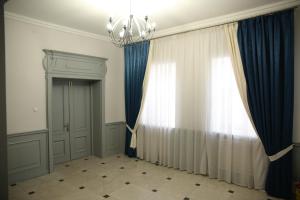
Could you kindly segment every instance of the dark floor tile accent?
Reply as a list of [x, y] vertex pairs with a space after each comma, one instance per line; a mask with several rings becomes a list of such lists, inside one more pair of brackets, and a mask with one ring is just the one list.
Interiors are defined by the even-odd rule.
[[87, 158], [83, 159], [86, 160], [90, 160]]
[[200, 184], [198, 183], [196, 183], [195, 186], [200, 186]]
[[131, 183], [129, 182], [125, 182], [126, 185], [129, 185]]
[[170, 177], [165, 178], [168, 180], [172, 180], [172, 178]]
[[182, 200], [190, 200], [190, 198], [188, 197], [184, 197], [184, 199]]
[[14, 187], [18, 184], [14, 183], [9, 186]]
[[102, 178], [106, 178], [108, 176], [104, 175], [103, 174]]
[[102, 197], [107, 198], [111, 197], [110, 196], [106, 194]]
[[228, 190], [229, 193], [234, 193], [234, 191], [232, 190]]
[[146, 175], [148, 173], [146, 172], [142, 172], [143, 175]]
[[124, 169], [126, 168], [122, 166], [121, 168], [120, 166], [120, 169]]
[[65, 180], [63, 179], [59, 179], [59, 182], [63, 182]]
[[69, 167], [71, 165], [67, 164], [66, 163], [65, 167]]
[[153, 189], [152, 192], [157, 192], [157, 189]]
[[85, 188], [84, 186], [80, 186], [79, 189], [81, 190]]
[[34, 191], [30, 191], [28, 194], [28, 195], [32, 195], [36, 193]]
[[83, 170], [81, 171], [83, 172], [87, 172], [87, 170], [85, 169]]

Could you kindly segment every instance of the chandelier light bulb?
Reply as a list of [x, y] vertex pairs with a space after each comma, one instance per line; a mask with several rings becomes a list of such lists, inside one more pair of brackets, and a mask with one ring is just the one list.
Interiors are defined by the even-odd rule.
[[153, 29], [157, 28], [156, 27], [156, 23], [155, 22], [151, 22], [153, 23], [151, 24]]
[[108, 31], [112, 31], [113, 27], [111, 23], [108, 23], [106, 27]]
[[146, 33], [144, 30], [141, 32], [141, 36], [144, 37], [145, 37]]
[[125, 33], [123, 29], [120, 33], [119, 31], [119, 34], [120, 38], [123, 38]]

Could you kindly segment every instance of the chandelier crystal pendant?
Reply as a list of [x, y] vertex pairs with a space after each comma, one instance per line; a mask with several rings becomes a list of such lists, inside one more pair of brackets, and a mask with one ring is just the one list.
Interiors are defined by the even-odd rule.
[[109, 21], [106, 27], [110, 38], [113, 44], [114, 44], [118, 47], [123, 47], [128, 44], [147, 40], [151, 39], [155, 30], [156, 24], [153, 22], [151, 20], [148, 16], [143, 17], [145, 18], [140, 18], [133, 15], [131, 11], [131, 0], [130, 1], [130, 13], [129, 17], [121, 17], [114, 21], [110, 16]]

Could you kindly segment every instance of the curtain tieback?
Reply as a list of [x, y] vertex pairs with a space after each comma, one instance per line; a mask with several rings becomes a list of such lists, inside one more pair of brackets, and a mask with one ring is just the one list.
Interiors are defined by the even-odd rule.
[[290, 151], [293, 149], [294, 144], [291, 145], [284, 149], [271, 156], [268, 156], [270, 161], [272, 162], [277, 160], [284, 156], [285, 155]]
[[135, 149], [136, 147], [136, 132], [135, 127], [133, 130], [127, 123], [126, 126], [131, 133], [132, 135], [130, 146], [130, 147]]

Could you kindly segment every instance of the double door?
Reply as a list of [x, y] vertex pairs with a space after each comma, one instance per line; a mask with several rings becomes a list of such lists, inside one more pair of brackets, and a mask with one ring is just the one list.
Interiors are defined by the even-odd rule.
[[53, 147], [53, 155], [55, 164], [83, 157], [90, 155], [91, 151], [91, 97], [90, 84], [88, 81], [74, 80], [56, 79], [53, 81], [52, 108], [52, 119]]

